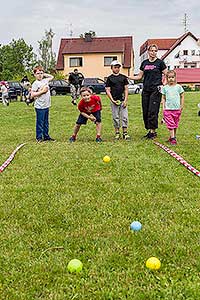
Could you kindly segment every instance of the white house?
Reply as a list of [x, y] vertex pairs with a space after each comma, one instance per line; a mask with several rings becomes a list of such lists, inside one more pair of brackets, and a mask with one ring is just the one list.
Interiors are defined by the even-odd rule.
[[158, 57], [164, 60], [168, 68], [168, 69], [185, 68], [200, 68], [200, 39], [194, 36], [190, 31], [178, 38], [166, 39], [165, 38], [159, 39], [148, 39], [140, 48], [140, 52], [141, 62], [147, 58], [147, 49], [150, 44], [157, 44], [159, 49], [158, 53]]

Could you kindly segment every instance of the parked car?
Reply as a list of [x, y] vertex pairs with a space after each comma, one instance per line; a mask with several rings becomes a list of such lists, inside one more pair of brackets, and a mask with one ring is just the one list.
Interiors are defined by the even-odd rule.
[[84, 86], [91, 87], [94, 92], [94, 93], [98, 94], [103, 93], [105, 93], [105, 81], [99, 78], [84, 78], [83, 83], [82, 81], [82, 86]]
[[49, 82], [50, 92], [52, 96], [54, 96], [58, 94], [67, 95], [65, 94], [70, 93], [70, 87], [69, 83], [65, 80], [53, 80]]
[[140, 86], [139, 86], [136, 84], [135, 84], [133, 80], [127, 80], [129, 81], [128, 88], [128, 93], [131, 94], [138, 94], [140, 91]]
[[20, 96], [22, 95], [23, 88], [21, 84], [19, 82], [15, 81], [8, 81], [9, 89], [9, 90], [14, 89], [19, 97]]

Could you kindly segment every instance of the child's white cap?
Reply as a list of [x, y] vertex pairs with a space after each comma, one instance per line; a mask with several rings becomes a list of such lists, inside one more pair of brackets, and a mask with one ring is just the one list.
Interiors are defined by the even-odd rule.
[[119, 61], [115, 60], [114, 59], [111, 63], [111, 66], [114, 66], [119, 65], [121, 68], [121, 63]]

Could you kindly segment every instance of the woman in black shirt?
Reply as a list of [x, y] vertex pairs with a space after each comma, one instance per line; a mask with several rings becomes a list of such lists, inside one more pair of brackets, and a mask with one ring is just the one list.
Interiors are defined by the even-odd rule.
[[144, 60], [141, 65], [139, 74], [132, 77], [129, 79], [139, 80], [143, 78], [142, 104], [143, 116], [144, 123], [145, 127], [149, 132], [143, 137], [149, 139], [154, 139], [157, 135], [156, 130], [158, 127], [158, 117], [161, 99], [162, 94], [161, 96], [162, 75], [167, 73], [167, 68], [165, 64], [161, 59], [157, 58], [158, 47], [154, 43], [148, 47], [148, 59]]

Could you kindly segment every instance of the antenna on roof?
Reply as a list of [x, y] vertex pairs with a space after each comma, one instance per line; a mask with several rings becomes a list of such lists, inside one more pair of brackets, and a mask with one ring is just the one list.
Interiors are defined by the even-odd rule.
[[188, 16], [186, 12], [184, 15], [184, 18], [182, 19], [182, 23], [184, 26], [184, 32], [187, 33], [188, 31]]
[[72, 30], [73, 24], [71, 23], [69, 25], [68, 23], [68, 28], [67, 32], [68, 30], [67, 35], [69, 35], [72, 39], [73, 33], [73, 28]]

